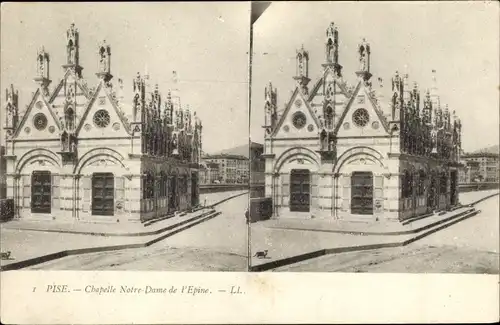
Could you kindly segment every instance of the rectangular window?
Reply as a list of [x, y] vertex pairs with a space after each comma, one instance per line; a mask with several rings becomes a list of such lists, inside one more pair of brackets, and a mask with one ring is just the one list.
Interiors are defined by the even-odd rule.
[[51, 213], [51, 173], [47, 171], [34, 171], [32, 175], [31, 184], [31, 213]]

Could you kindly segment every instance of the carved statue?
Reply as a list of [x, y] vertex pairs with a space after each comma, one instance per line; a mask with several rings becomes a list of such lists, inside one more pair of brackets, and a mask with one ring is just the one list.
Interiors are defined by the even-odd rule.
[[72, 138], [71, 145], [71, 152], [76, 152], [76, 139]]
[[366, 71], [367, 64], [366, 60], [367, 60], [365, 47], [363, 46], [361, 46], [359, 51], [360, 55], [360, 59], [359, 57], [360, 63], [360, 71]]
[[304, 75], [303, 70], [303, 60], [302, 55], [299, 54], [298, 59], [298, 75], [300, 76]]
[[322, 150], [326, 150], [328, 146], [328, 139], [327, 135], [325, 131], [324, 130], [321, 134], [321, 148]]
[[330, 45], [329, 48], [329, 58], [328, 62], [333, 63], [335, 62], [335, 50], [333, 45]]
[[68, 147], [68, 137], [66, 132], [63, 132], [62, 136], [61, 134], [61, 149], [62, 151], [66, 151]]
[[38, 60], [38, 71], [40, 76], [44, 76], [44, 60], [42, 55], [39, 55]]
[[72, 45], [69, 49], [69, 58], [68, 56], [69, 62], [67, 63], [71, 64], [75, 64], [76, 62], [75, 57], [76, 51], [74, 47]]

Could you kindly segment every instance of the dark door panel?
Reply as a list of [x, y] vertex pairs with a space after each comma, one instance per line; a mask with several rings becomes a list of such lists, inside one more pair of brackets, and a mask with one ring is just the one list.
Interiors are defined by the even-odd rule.
[[373, 215], [373, 176], [371, 172], [354, 172], [351, 177], [351, 213], [356, 214]]
[[290, 211], [301, 212], [310, 212], [310, 170], [292, 170], [290, 177]]

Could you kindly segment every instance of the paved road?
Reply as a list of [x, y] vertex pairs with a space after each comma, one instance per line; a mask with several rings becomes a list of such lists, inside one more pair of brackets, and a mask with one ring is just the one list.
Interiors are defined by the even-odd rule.
[[135, 270], [176, 271], [245, 271], [247, 266], [247, 253], [246, 226], [244, 214], [248, 201], [248, 195], [243, 195], [225, 202], [216, 208], [223, 213], [216, 217], [157, 243], [149, 247], [111, 252], [106, 252], [73, 256], [34, 266], [30, 269], [59, 270], [126, 270], [131, 271]]
[[274, 271], [305, 271], [312, 272], [316, 271], [327, 272], [385, 272], [418, 273], [473, 273], [496, 274], [500, 273], [499, 260], [499, 197], [497, 196], [477, 205], [476, 208], [483, 211], [478, 215], [435, 233], [411, 244], [403, 247], [330, 255], [306, 261], [277, 269]]

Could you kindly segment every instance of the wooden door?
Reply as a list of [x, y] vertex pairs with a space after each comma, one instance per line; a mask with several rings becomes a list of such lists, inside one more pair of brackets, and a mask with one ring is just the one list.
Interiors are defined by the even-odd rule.
[[51, 173], [47, 171], [34, 171], [32, 175], [31, 184], [31, 213], [51, 213], [51, 202], [52, 197], [51, 193], [52, 189], [51, 178]]
[[92, 177], [92, 215], [113, 216], [114, 214], [114, 175], [111, 173], [94, 173]]
[[351, 177], [351, 214], [373, 215], [373, 176], [371, 172], [354, 172]]
[[290, 181], [290, 211], [301, 212], [310, 212], [310, 171], [303, 169], [291, 170]]

